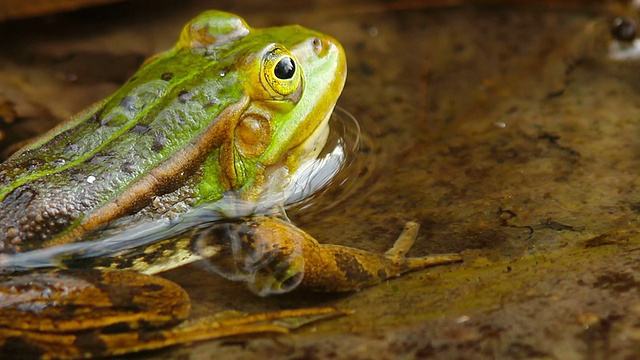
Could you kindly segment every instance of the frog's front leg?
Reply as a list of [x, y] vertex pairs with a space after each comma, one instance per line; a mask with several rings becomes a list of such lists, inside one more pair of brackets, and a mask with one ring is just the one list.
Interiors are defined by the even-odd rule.
[[339, 292], [352, 291], [376, 284], [390, 278], [399, 276], [407, 272], [431, 266], [461, 261], [461, 254], [446, 254], [423, 257], [404, 257], [415, 241], [419, 227], [417, 223], [409, 222], [392, 248], [385, 253], [380, 253], [344, 246], [318, 243], [313, 237], [289, 222], [278, 218], [264, 216], [254, 218], [238, 223], [226, 224], [223, 231], [218, 230], [214, 236], [210, 233], [200, 238], [198, 242], [201, 249], [210, 249], [208, 259], [218, 272], [233, 280], [245, 280], [252, 290], [260, 295], [287, 292], [297, 286], [315, 291], [330, 292]]

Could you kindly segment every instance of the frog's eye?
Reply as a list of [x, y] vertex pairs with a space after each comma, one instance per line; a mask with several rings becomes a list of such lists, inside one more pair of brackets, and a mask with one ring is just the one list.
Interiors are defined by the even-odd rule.
[[277, 47], [266, 53], [263, 60], [262, 71], [263, 78], [266, 83], [265, 85], [271, 92], [284, 97], [294, 94], [301, 86], [301, 71], [297, 65], [295, 57], [287, 51], [279, 47]]

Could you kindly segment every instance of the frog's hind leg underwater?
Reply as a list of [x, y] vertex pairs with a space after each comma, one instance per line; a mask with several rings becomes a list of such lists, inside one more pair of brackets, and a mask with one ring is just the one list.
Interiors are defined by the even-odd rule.
[[[416, 222], [408, 222], [393, 247], [384, 253], [373, 252], [345, 246], [329, 244], [321, 244], [311, 236], [288, 221], [276, 217], [264, 216], [257, 216], [241, 222], [225, 224], [224, 232], [217, 231], [215, 236], [209, 236], [205, 233], [197, 242], [197, 247], [204, 248], [236, 243], [234, 250], [222, 251], [207, 259], [220, 273], [246, 271], [248, 257], [252, 264], [260, 264], [248, 283], [251, 290], [261, 296], [291, 291], [294, 287], [321, 292], [343, 292], [356, 291], [408, 272], [432, 266], [462, 261], [461, 254], [441, 254], [423, 257], [406, 257], [407, 253], [413, 245], [418, 234], [419, 226]], [[234, 259], [235, 264], [229, 264], [230, 259]]]

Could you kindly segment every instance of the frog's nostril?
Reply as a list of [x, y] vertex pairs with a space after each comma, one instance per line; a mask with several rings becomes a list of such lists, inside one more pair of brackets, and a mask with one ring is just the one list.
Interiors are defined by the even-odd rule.
[[314, 38], [312, 41], [313, 46], [316, 53], [317, 54], [319, 54], [321, 52], [322, 48], [322, 41], [318, 38]]
[[330, 46], [330, 42], [324, 39], [318, 38], [317, 37], [312, 39], [312, 46], [314, 51], [317, 56], [322, 57], [327, 54], [328, 50]]

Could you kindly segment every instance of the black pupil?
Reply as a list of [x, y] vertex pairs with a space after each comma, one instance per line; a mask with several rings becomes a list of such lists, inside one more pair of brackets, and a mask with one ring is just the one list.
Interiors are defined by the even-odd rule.
[[295, 64], [292, 58], [287, 56], [282, 58], [276, 65], [274, 71], [275, 76], [280, 79], [283, 80], [291, 79], [295, 72]]
[[636, 34], [636, 25], [634, 21], [630, 19], [621, 17], [618, 17], [613, 20], [612, 27], [611, 31], [614, 38], [621, 41], [634, 41]]

